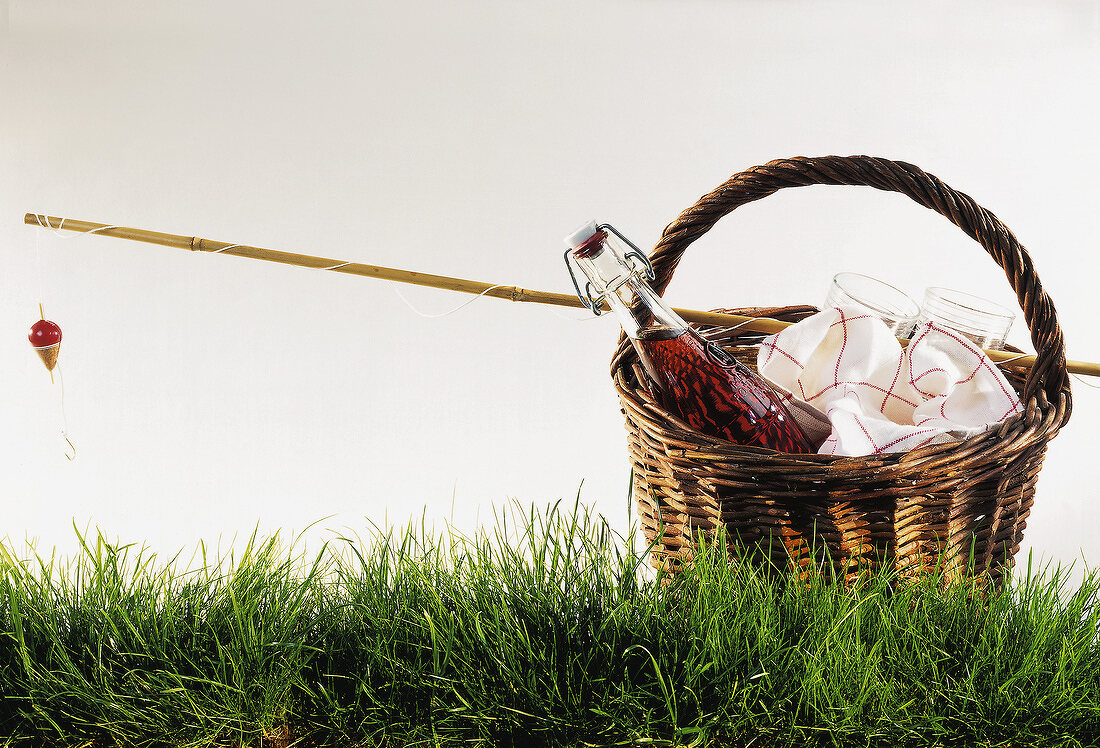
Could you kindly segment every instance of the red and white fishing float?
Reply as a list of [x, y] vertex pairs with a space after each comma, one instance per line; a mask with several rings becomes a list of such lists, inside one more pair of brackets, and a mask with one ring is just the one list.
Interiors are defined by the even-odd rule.
[[[62, 335], [61, 328], [55, 322], [45, 319], [44, 312], [40, 303], [39, 307], [41, 318], [31, 326], [28, 339], [48, 371], [53, 383], [53, 370], [57, 366]], [[75, 448], [67, 433], [67, 429], [63, 426], [61, 433], [69, 448], [66, 452], [66, 458], [71, 461], [75, 458]], [[64, 421], [64, 384], [62, 380], [61, 391], [61, 406], [62, 418]]]
[[47, 369], [51, 374], [57, 363], [62, 335], [61, 328], [54, 322], [43, 318], [32, 325], [28, 338], [31, 344]]

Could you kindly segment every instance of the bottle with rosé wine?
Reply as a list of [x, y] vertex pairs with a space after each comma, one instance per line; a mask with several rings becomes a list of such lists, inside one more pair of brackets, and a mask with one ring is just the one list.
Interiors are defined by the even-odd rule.
[[[591, 221], [567, 237], [565, 258], [577, 292], [585, 306], [600, 315], [604, 301], [616, 315], [626, 336], [630, 339], [665, 408], [698, 431], [738, 444], [763, 447], [786, 453], [812, 453], [816, 451], [782, 401], [781, 396], [760, 377], [713, 342], [708, 341], [673, 311], [650, 285], [653, 270], [644, 254], [613, 227]], [[579, 268], [587, 279], [583, 293], [569, 260]]]

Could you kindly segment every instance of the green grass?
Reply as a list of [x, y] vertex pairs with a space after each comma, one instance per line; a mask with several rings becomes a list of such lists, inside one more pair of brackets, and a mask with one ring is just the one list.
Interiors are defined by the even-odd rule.
[[1004, 591], [982, 594], [966, 583], [945, 586], [936, 577], [901, 586], [885, 572], [847, 589], [824, 577], [805, 583], [703, 550], [694, 571], [673, 580], [654, 579], [633, 544], [580, 506], [501, 513], [494, 528], [469, 538], [419, 529], [332, 540], [313, 556], [276, 538], [254, 539], [235, 557], [161, 560], [144, 550], [82, 535], [83, 553], [72, 559], [20, 558], [9, 545], [0, 545], [0, 745], [262, 745], [311, 744], [382, 746], [429, 745], [1077, 746], [1100, 742], [1100, 610], [1095, 576], [1072, 588], [1064, 571], [1026, 572]]

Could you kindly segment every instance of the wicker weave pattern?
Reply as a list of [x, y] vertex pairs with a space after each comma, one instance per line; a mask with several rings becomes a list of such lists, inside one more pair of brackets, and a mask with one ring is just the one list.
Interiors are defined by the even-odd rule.
[[[685, 249], [722, 217], [739, 206], [788, 187], [816, 184], [863, 185], [902, 193], [945, 216], [982, 245], [1004, 271], [1019, 300], [1039, 359], [1031, 369], [1001, 366], [1026, 406], [997, 429], [964, 441], [929, 446], [907, 453], [846, 457], [791, 455], [736, 445], [698, 433], [662, 408], [650, 389], [630, 342], [622, 338], [612, 361], [612, 374], [627, 423], [629, 456], [634, 470], [634, 492], [644, 533], [654, 545], [653, 565], [675, 571], [690, 561], [698, 533], [707, 538], [724, 527], [732, 553], [766, 553], [777, 562], [808, 569], [821, 562], [810, 551], [826, 549], [837, 571], [849, 577], [887, 562], [906, 574], [925, 570], [942, 559], [952, 574], [986, 574], [999, 583], [1019, 550], [1047, 443], [1070, 417], [1071, 401], [1062, 334], [1051, 299], [1043, 290], [1026, 250], [994, 215], [934, 177], [909, 164], [862, 156], [782, 159], [735, 175], [684, 212], [667, 228], [651, 256], [656, 274], [655, 289], [663, 294]], [[728, 328], [701, 328], [702, 333], [754, 368], [759, 334]], [[811, 306], [725, 310], [796, 321], [817, 310]]]

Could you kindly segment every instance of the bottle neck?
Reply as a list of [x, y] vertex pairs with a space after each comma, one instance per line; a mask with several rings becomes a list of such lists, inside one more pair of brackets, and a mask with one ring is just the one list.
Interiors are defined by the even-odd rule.
[[612, 238], [603, 234], [575, 250], [574, 258], [590, 282], [592, 291], [598, 297], [602, 297], [616, 315], [628, 337], [637, 339], [650, 329], [661, 328], [670, 337], [688, 330], [688, 324], [668, 306], [646, 280], [642, 267], [632, 262]]
[[616, 292], [608, 293], [606, 298], [609, 306], [616, 314], [625, 333], [632, 339], [643, 337], [645, 331], [660, 329], [667, 332], [667, 337], [673, 337], [688, 330], [688, 324], [673, 311], [643, 278], [633, 277], [624, 283]]

